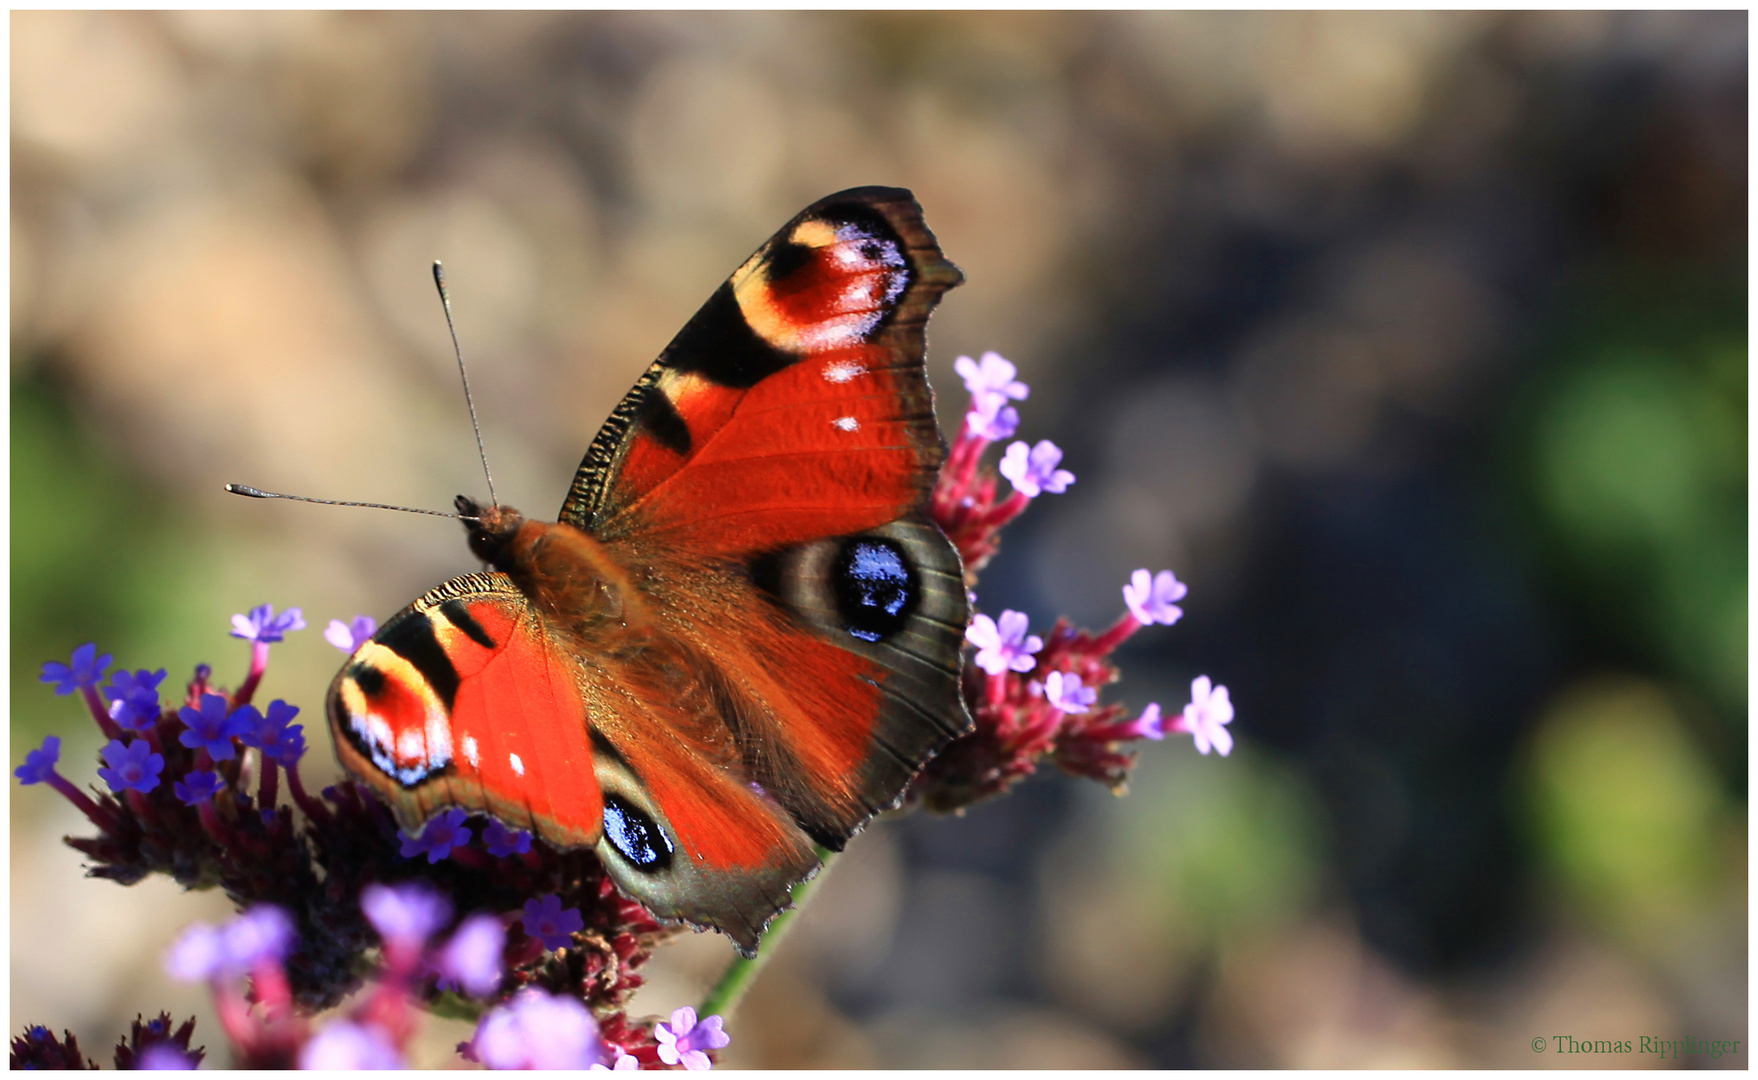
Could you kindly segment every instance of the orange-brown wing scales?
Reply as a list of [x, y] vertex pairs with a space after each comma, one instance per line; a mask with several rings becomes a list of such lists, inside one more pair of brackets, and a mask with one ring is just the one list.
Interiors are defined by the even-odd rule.
[[[783, 804], [817, 841], [835, 849], [876, 812], [893, 805], [922, 761], [970, 725], [959, 690], [960, 645], [969, 610], [958, 555], [933, 525], [913, 515], [857, 535], [813, 541], [756, 557], [737, 570], [700, 563], [687, 568], [661, 560], [662, 579], [689, 602], [659, 608], [668, 634], [703, 659], [701, 679], [713, 685], [750, 777]], [[612, 552], [625, 559], [629, 545], [613, 545]]]
[[788, 903], [789, 889], [818, 867], [816, 852], [785, 809], [750, 784], [705, 680], [687, 677], [690, 659], [663, 641], [631, 653], [639, 662], [613, 655], [598, 657], [603, 676], [587, 680], [600, 780], [606, 804], [606, 828], [597, 850], [621, 888], [658, 915], [722, 929], [748, 954], [754, 951], [764, 925]]
[[366, 781], [393, 807], [404, 826], [412, 829], [451, 805], [488, 813], [515, 827], [528, 828], [560, 847], [596, 844], [602, 828], [602, 806], [581, 698], [571, 661], [555, 648], [522, 595], [500, 574], [476, 574], [446, 582], [397, 615], [356, 651], [332, 684], [327, 708], [339, 755], [349, 770]]

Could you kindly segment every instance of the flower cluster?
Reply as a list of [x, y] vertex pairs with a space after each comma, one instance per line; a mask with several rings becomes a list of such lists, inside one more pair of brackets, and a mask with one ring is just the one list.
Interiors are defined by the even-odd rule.
[[[965, 639], [975, 650], [965, 672], [964, 693], [976, 726], [930, 761], [913, 782], [908, 798], [938, 812], [952, 811], [1000, 793], [1050, 760], [1072, 774], [1092, 777], [1121, 791], [1136, 757], [1124, 744], [1189, 733], [1201, 753], [1229, 754], [1233, 739], [1224, 726], [1234, 718], [1227, 690], [1203, 676], [1193, 682], [1192, 699], [1177, 716], [1165, 721], [1156, 702], [1132, 720], [1120, 705], [1099, 703], [1100, 690], [1120, 676], [1109, 655], [1140, 628], [1154, 624], [1171, 625], [1180, 620], [1186, 587], [1170, 570], [1155, 572], [1137, 569], [1122, 589], [1125, 610], [1113, 626], [1097, 635], [1058, 619], [1046, 637], [1030, 633], [1030, 618], [1020, 611], [973, 615]], [[1011, 443], [999, 461], [998, 473], [1012, 485], [1013, 495], [1001, 501], [997, 476], [980, 466], [990, 442], [1013, 435], [1019, 424], [1018, 411], [1006, 402], [1026, 399], [1030, 391], [1012, 363], [992, 352], [975, 361], [961, 356], [955, 365], [971, 395], [971, 405], [931, 498], [930, 514], [959, 549], [967, 570], [967, 585], [998, 548], [998, 531], [1042, 493], [1063, 493], [1076, 477], [1060, 466], [1062, 452], [1051, 441]]]
[[[309, 793], [298, 770], [307, 746], [298, 708], [278, 699], [261, 710], [250, 700], [267, 671], [271, 644], [305, 625], [297, 609], [279, 614], [266, 605], [234, 619], [234, 634], [252, 641], [247, 675], [235, 693], [215, 685], [209, 667], [198, 666], [179, 703], [158, 699], [165, 672], [110, 670], [112, 657], [82, 645], [66, 663], [45, 663], [42, 678], [61, 694], [79, 693], [109, 742], [100, 753], [104, 793], [83, 790], [60, 773], [61, 738], [51, 735], [14, 770], [22, 785], [46, 784], [81, 809], [97, 833], [67, 841], [88, 858], [92, 875], [127, 883], [161, 872], [189, 888], [223, 887], [245, 912], [224, 928], [192, 927], [167, 954], [167, 969], [180, 978], [209, 983], [237, 1065], [253, 1067], [363, 1067], [400, 1062], [418, 1010], [446, 996], [459, 1008], [481, 1010], [498, 1001], [548, 999], [570, 1002], [595, 1024], [591, 1060], [569, 1058], [580, 1068], [602, 1059], [620, 1068], [698, 1067], [719, 1044], [703, 1035], [668, 1061], [667, 1025], [656, 1018], [632, 1019], [621, 1012], [655, 946], [675, 932], [619, 893], [590, 851], [557, 852], [525, 832], [455, 810], [434, 817], [414, 836], [399, 830], [389, 811], [352, 782]], [[14, 1045], [14, 1061], [43, 1067], [82, 1058], [76, 1045], [33, 1026]], [[150, 1024], [130, 1037], [131, 1062], [199, 1061], [183, 1027], [168, 1051]], [[344, 1018], [314, 1028], [308, 1017], [357, 991], [377, 955], [374, 989]], [[350, 651], [377, 628], [365, 618], [331, 625], [328, 641]], [[475, 913], [456, 922], [453, 910]]]
[[[196, 1069], [205, 1057], [205, 1047], [190, 1047], [195, 1025], [194, 1017], [174, 1027], [170, 1014], [162, 1012], [149, 1021], [141, 1014], [131, 1023], [129, 1032], [119, 1040], [112, 1056], [116, 1069]], [[10, 1049], [10, 1068], [14, 1070], [76, 1070], [97, 1069], [96, 1062], [82, 1055], [76, 1039], [70, 1031], [57, 1038], [44, 1026], [32, 1025], [12, 1041]]]
[[[50, 786], [86, 814], [97, 835], [67, 840], [89, 860], [91, 874], [126, 884], [163, 872], [187, 888], [222, 887], [243, 912], [225, 927], [192, 926], [168, 951], [165, 964], [173, 976], [209, 985], [236, 1064], [246, 1067], [391, 1068], [402, 1066], [422, 1010], [437, 1004], [481, 1019], [462, 1056], [493, 1068], [708, 1069], [729, 1040], [721, 1017], [679, 1007], [669, 1018], [630, 1018], [624, 1009], [654, 948], [676, 931], [620, 893], [590, 850], [560, 851], [502, 822], [450, 808], [407, 833], [365, 787], [347, 781], [312, 795], [298, 770], [307, 745], [299, 708], [277, 698], [260, 710], [254, 701], [274, 645], [307, 625], [300, 610], [263, 605], [233, 617], [231, 634], [250, 643], [249, 665], [236, 692], [215, 685], [208, 666], [198, 666], [179, 700], [161, 700], [166, 671], [117, 669], [90, 643], [43, 667], [42, 679], [60, 695], [79, 694], [106, 740], [97, 774], [108, 791], [84, 791], [58, 772], [61, 740], [51, 735], [14, 771], [21, 784]], [[1155, 703], [1133, 718], [1100, 695], [1120, 674], [1109, 658], [1137, 629], [1179, 622], [1186, 588], [1172, 572], [1140, 569], [1121, 587], [1125, 612], [1098, 635], [1059, 620], [1041, 636], [1021, 611], [973, 615], [963, 691], [976, 725], [925, 765], [905, 801], [945, 812], [1003, 792], [1046, 761], [1120, 789], [1135, 761], [1129, 744], [1187, 733], [1201, 752], [1230, 753], [1232, 707], [1227, 689], [1200, 676], [1182, 710], [1168, 718]], [[1013, 441], [992, 470], [981, 463], [987, 447], [1016, 433], [1029, 390], [1008, 360], [989, 353], [956, 363], [972, 400], [929, 503], [929, 512], [964, 558], [968, 588], [997, 548], [999, 531], [1041, 495], [1065, 492], [1074, 481], [1054, 443]], [[174, 1030], [165, 1016], [137, 1023], [115, 1052], [118, 1067], [194, 1067], [204, 1050], [189, 1048], [193, 1020]], [[88, 1067], [75, 1041], [32, 1026], [13, 1043], [13, 1067]], [[324, 639], [350, 654], [378, 629], [371, 617], [329, 623]], [[711, 999], [725, 1007], [747, 981], [737, 962]], [[351, 997], [349, 1010], [319, 1026], [311, 1017]]]

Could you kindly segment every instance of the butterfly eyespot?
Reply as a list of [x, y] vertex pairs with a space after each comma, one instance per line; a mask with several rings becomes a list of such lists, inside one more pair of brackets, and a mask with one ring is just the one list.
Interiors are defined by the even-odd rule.
[[639, 870], [650, 872], [662, 870], [670, 865], [673, 849], [672, 842], [647, 814], [624, 799], [614, 794], [605, 794], [603, 817], [605, 834], [618, 854]]
[[889, 540], [869, 537], [859, 537], [845, 541], [832, 566], [831, 582], [839, 614], [850, 634], [863, 641], [877, 642], [889, 637], [904, 627], [919, 598], [919, 585], [915, 574], [901, 546]]

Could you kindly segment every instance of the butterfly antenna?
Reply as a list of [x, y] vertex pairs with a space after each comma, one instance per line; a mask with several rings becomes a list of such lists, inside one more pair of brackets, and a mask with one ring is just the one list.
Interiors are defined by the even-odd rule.
[[258, 499], [283, 499], [317, 504], [384, 509], [472, 521], [481, 520], [474, 516], [454, 513], [368, 502], [330, 500], [264, 491], [247, 485], [228, 483], [224, 488], [230, 493]]
[[441, 300], [452, 341], [460, 375], [489, 491], [491, 504], [499, 505], [487, 459], [482, 435], [452, 315], [449, 297], [441, 263], [436, 260], [433, 265], [433, 276]]

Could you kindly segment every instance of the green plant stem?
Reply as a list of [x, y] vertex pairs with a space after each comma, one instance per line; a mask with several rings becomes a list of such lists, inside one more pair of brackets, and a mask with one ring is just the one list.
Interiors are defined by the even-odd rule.
[[819, 846], [816, 850], [822, 865], [818, 873], [811, 879], [795, 886], [792, 891], [793, 906], [775, 916], [760, 940], [758, 954], [752, 958], [736, 957], [703, 999], [698, 1011], [704, 1017], [718, 1014], [728, 1018], [766, 962], [771, 958], [794, 920], [817, 887], [825, 878], [837, 853]]

